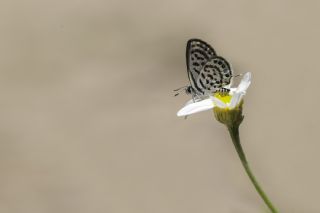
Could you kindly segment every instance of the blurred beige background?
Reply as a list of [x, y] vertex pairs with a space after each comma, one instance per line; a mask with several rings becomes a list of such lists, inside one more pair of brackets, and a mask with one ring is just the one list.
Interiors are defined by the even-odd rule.
[[213, 45], [217, 52], [232, 63], [236, 73], [253, 72], [253, 81], [245, 100], [245, 120], [241, 127], [242, 142], [254, 172], [268, 194], [282, 213], [319, 213], [320, 168], [319, 113], [319, 84], [320, 72], [318, 67], [320, 46], [320, 1], [251, 1], [247, 0], [221, 1], [181, 1], [111, 1], [94, 0], [88, 1], [43, 1], [39, 0], [23, 1], [12, 1], [6, 0], [1, 2], [0, 17], [0, 99], [0, 212], [7, 213], [226, 213], [249, 213], [266, 212], [265, 206], [251, 185], [239, 161], [225, 128], [214, 120], [210, 111], [194, 115], [185, 120], [175, 116], [176, 112], [190, 97], [184, 95], [174, 98], [172, 90], [188, 83], [185, 61], [185, 46], [188, 39], [194, 37], [200, 38]]

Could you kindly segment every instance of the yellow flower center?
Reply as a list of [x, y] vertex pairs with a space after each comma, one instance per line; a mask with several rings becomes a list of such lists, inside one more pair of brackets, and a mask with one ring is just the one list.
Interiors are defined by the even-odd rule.
[[217, 98], [226, 104], [229, 103], [230, 103], [232, 96], [228, 95], [230, 94], [220, 93], [215, 93], [214, 96], [215, 97]]

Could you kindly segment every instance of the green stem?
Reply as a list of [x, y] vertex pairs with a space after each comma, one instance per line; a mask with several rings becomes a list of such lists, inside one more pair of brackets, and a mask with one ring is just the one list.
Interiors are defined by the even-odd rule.
[[272, 213], [278, 213], [278, 212], [274, 206], [260, 186], [255, 177], [251, 171], [251, 170], [246, 159], [246, 157], [243, 150], [240, 142], [239, 131], [239, 127], [238, 125], [236, 126], [228, 126], [228, 129], [234, 145], [242, 164], [246, 172], [255, 188], [261, 197]]

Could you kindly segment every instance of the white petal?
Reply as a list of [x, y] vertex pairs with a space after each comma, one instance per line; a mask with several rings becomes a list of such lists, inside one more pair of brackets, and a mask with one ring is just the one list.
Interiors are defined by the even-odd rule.
[[188, 104], [178, 111], [177, 116], [184, 116], [192, 114], [203, 111], [211, 109], [214, 107], [213, 103], [211, 99], [207, 99], [197, 102]]
[[212, 101], [213, 101], [214, 105], [220, 108], [226, 108], [227, 106], [224, 102], [219, 99], [215, 97], [211, 97]]
[[194, 101], [192, 98], [191, 100], [190, 100], [187, 102], [186, 102], [185, 106], [190, 104], [195, 102]]
[[230, 88], [229, 95], [231, 95], [231, 96], [236, 92], [237, 88]]
[[234, 93], [231, 99], [229, 106], [231, 109], [235, 107], [240, 103], [241, 99], [244, 94], [243, 93], [239, 93], [237, 92], [235, 93]]
[[245, 93], [251, 83], [251, 74], [252, 73], [249, 72], [245, 73], [238, 87], [237, 88], [237, 92], [244, 93]]

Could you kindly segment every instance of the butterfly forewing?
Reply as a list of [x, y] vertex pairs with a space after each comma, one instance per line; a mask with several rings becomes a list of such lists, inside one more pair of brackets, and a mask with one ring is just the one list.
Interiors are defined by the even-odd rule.
[[209, 45], [205, 42], [198, 39], [190, 39], [187, 43], [186, 55], [187, 63], [188, 76], [192, 87], [195, 91], [196, 93], [203, 94], [203, 89], [201, 89], [197, 83], [200, 74], [203, 67], [212, 57], [216, 56], [214, 49]]

